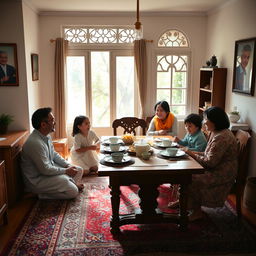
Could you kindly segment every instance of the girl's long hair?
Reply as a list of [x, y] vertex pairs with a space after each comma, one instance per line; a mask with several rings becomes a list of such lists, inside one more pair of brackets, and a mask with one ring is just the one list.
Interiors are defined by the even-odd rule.
[[74, 120], [73, 127], [72, 136], [74, 136], [79, 133], [80, 133], [80, 128], [79, 130], [78, 125], [83, 125], [81, 124], [85, 121], [83, 120], [89, 119], [88, 117], [81, 115], [77, 116]]

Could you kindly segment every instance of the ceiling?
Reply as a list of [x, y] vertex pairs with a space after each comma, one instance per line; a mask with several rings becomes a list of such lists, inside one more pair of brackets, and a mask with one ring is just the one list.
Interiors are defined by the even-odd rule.
[[[67, 11], [92, 12], [132, 12], [136, 11], [136, 0], [22, 0], [27, 3], [33, 8], [40, 13], [43, 12]], [[231, 0], [140, 0], [140, 11], [145, 12], [207, 12], [220, 6]]]

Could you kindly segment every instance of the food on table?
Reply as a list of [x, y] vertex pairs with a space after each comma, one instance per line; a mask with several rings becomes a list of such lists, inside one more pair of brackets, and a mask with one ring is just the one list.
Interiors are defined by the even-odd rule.
[[122, 137], [123, 142], [126, 144], [132, 144], [134, 141], [134, 136], [131, 134], [124, 134]]

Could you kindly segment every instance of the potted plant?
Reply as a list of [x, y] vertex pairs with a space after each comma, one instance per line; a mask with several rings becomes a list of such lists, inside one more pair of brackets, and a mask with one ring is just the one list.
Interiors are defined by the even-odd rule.
[[240, 115], [238, 111], [233, 111], [228, 114], [230, 122], [235, 123], [240, 119]]
[[7, 132], [8, 126], [13, 120], [13, 116], [12, 116], [8, 114], [1, 114], [0, 117], [0, 134], [5, 134]]

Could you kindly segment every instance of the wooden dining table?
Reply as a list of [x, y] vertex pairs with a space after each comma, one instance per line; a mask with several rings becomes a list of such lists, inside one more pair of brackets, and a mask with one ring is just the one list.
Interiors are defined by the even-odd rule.
[[[103, 164], [99, 164], [99, 176], [108, 176], [111, 197], [112, 213], [112, 217], [110, 222], [111, 232], [115, 234], [120, 232], [120, 226], [130, 224], [172, 223], [177, 223], [182, 230], [187, 230], [188, 222], [187, 201], [188, 203], [188, 186], [192, 183], [192, 174], [200, 174], [204, 173], [204, 168], [196, 161], [192, 158], [188, 156], [164, 159], [166, 158], [159, 157], [159, 149], [153, 148], [153, 154], [149, 160], [144, 160], [135, 156], [130, 156], [134, 163], [125, 166], [119, 165], [107, 166]], [[167, 184], [165, 183], [175, 184], [179, 184], [179, 200], [180, 206], [178, 214], [162, 213], [158, 207], [157, 198], [159, 195], [158, 187], [162, 184]], [[128, 186], [136, 183], [139, 187], [138, 195], [140, 198], [140, 203], [139, 201], [140, 210], [130, 214], [119, 214], [120, 198], [120, 186]], [[101, 154], [102, 160], [105, 156]]]

